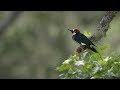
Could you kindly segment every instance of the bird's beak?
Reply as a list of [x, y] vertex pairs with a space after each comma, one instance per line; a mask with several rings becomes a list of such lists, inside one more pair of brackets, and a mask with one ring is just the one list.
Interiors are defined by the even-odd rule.
[[70, 31], [73, 33], [73, 30], [67, 29]]

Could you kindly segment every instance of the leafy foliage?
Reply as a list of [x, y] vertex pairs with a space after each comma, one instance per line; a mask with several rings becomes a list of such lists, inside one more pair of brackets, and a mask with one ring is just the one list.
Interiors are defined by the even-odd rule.
[[103, 56], [103, 52], [110, 46], [107, 45], [105, 45], [103, 46], [98, 49], [99, 53], [98, 55], [98, 53], [94, 53], [91, 51], [87, 52], [87, 51], [84, 52], [79, 55], [73, 55], [71, 56], [66, 60], [62, 63], [63, 64], [59, 66], [55, 69], [60, 73], [59, 76], [62, 79], [116, 79], [120, 78], [120, 56], [115, 55], [115, 52], [110, 53], [109, 56]]
[[91, 33], [86, 31], [84, 31], [84, 35], [88, 37], [92, 36], [91, 35]]

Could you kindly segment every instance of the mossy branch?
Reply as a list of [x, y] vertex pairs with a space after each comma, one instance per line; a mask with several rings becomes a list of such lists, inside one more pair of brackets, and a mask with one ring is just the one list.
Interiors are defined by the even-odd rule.
[[[102, 37], [106, 36], [106, 32], [108, 31], [110, 27], [110, 23], [114, 18], [118, 12], [119, 11], [106, 11], [106, 12], [102, 19], [98, 25], [95, 33], [90, 37], [88, 38], [93, 42], [97, 42], [102, 39]], [[86, 48], [82, 46], [78, 47], [76, 51], [79, 53], [83, 50], [87, 49]]]

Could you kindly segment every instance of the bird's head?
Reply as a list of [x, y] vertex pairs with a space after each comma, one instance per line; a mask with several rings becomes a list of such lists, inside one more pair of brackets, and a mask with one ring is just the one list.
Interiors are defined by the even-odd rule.
[[77, 29], [67, 29], [73, 33], [80, 33], [80, 30], [76, 28]]

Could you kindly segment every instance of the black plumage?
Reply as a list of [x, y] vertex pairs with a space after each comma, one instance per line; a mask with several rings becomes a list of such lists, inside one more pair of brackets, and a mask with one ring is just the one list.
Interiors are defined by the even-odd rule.
[[81, 33], [80, 32], [78, 29], [72, 29], [74, 30], [70, 30], [73, 34], [72, 39], [78, 43], [82, 45], [83, 45], [87, 46], [85, 47], [95, 52], [97, 52], [97, 51], [94, 47], [95, 45], [96, 47], [96, 45], [92, 43], [93, 42], [89, 40], [86, 36]]

